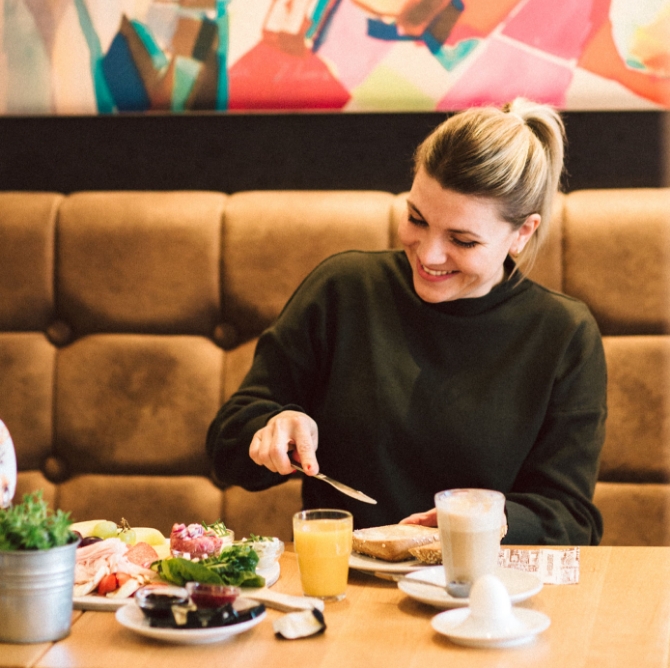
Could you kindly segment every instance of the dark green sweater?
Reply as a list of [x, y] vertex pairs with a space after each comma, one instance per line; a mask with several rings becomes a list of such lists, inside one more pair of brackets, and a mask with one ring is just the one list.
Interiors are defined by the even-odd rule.
[[509, 531], [506, 542], [516, 544], [598, 544], [602, 533], [602, 518], [592, 503], [606, 416], [606, 369], [601, 338], [595, 321], [583, 303], [516, 276], [499, 285], [484, 297], [433, 304], [424, 303], [414, 292], [410, 264], [402, 251], [366, 252], [351, 251], [334, 256], [315, 269], [289, 301], [277, 321], [259, 339], [253, 366], [236, 394], [220, 410], [208, 433], [208, 450], [220, 481], [254, 490], [264, 489], [286, 479], [252, 463], [247, 451], [253, 435], [273, 415], [288, 408], [302, 410], [315, 419], [319, 429], [318, 458], [322, 472], [378, 499], [376, 507], [348, 498], [321, 481], [305, 478], [303, 488], [304, 507], [333, 507], [351, 510], [357, 527], [395, 523], [406, 516], [434, 507], [434, 493], [448, 488], [477, 487], [499, 490], [505, 494]]

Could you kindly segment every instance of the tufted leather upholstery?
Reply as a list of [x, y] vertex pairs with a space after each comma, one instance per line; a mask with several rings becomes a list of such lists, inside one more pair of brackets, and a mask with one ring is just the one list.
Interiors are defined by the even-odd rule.
[[[222, 519], [239, 534], [270, 533], [290, 540], [290, 516], [299, 506], [299, 480], [254, 495], [238, 488], [220, 489], [211, 481], [204, 451], [205, 432], [219, 405], [234, 391], [248, 369], [257, 336], [274, 319], [295, 287], [320, 260], [345, 248], [378, 249], [396, 246], [395, 228], [404, 206], [404, 196], [380, 192], [245, 192], [233, 194], [190, 192], [84, 192], [65, 196], [55, 193], [0, 193], [0, 414], [15, 442], [20, 473], [18, 493], [40, 487], [54, 504], [70, 511], [75, 519], [126, 517], [132, 524], [156, 526], [166, 533], [173, 522]], [[670, 544], [670, 189], [579, 191], [558, 198], [549, 240], [532, 274], [539, 282], [587, 301], [602, 328], [608, 361], [610, 418], [595, 501], [605, 514], [605, 544]]]

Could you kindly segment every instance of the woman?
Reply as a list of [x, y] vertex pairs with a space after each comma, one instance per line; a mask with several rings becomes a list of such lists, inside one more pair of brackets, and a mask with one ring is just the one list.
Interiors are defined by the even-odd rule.
[[[290, 458], [300, 460], [307, 474], [302, 485], [304, 507], [334, 507], [350, 509], [359, 528], [402, 521], [435, 524], [433, 497], [437, 491], [461, 486], [496, 489], [506, 494], [507, 542], [518, 544], [598, 544], [602, 533], [602, 518], [592, 502], [606, 414], [606, 367], [597, 324], [583, 303], [539, 286], [523, 276], [514, 258], [531, 263], [546, 233], [563, 163], [563, 125], [551, 108], [518, 99], [503, 109], [475, 108], [455, 115], [439, 126], [418, 148], [407, 213], [397, 232], [404, 251], [348, 252], [331, 257], [314, 270], [290, 299], [276, 323], [260, 337], [253, 365], [238, 392], [221, 408], [208, 434], [208, 450], [220, 480], [256, 491], [279, 483], [294, 470]], [[311, 477], [320, 470], [378, 499], [376, 507], [352, 500]]]

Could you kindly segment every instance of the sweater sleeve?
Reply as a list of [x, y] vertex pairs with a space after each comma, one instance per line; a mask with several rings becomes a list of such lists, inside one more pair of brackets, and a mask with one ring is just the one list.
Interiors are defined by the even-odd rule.
[[594, 320], [590, 314], [577, 329], [568, 346], [552, 392], [550, 405], [537, 440], [523, 465], [507, 498], [506, 508], [509, 530], [505, 542], [509, 544], [529, 544], [598, 545], [603, 531], [601, 515], [592, 502], [598, 471], [598, 465], [605, 434], [607, 373], [602, 341]]
[[214, 477], [220, 485], [238, 485], [250, 491], [262, 490], [286, 481], [286, 477], [255, 464], [249, 455], [249, 447], [254, 434], [275, 415], [288, 409], [309, 413], [310, 393], [305, 389], [317, 387], [324, 347], [319, 338], [324, 326], [322, 317], [326, 310], [322, 303], [324, 297], [319, 293], [323, 282], [311, 275], [291, 298], [275, 323], [261, 335], [257, 344], [251, 369], [238, 389], [219, 410], [208, 431], [207, 440], [207, 452], [213, 465]]

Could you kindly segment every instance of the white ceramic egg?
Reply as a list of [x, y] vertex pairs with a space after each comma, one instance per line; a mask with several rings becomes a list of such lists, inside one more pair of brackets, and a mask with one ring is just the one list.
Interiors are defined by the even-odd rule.
[[504, 620], [510, 616], [512, 607], [508, 591], [500, 579], [493, 575], [484, 575], [478, 579], [473, 585], [470, 592], [469, 601], [470, 610], [473, 617], [484, 620]]
[[524, 625], [514, 613], [508, 591], [500, 579], [493, 575], [484, 575], [477, 579], [471, 589], [469, 599], [469, 614], [458, 628], [460, 632], [474, 635], [501, 636], [518, 632]]

